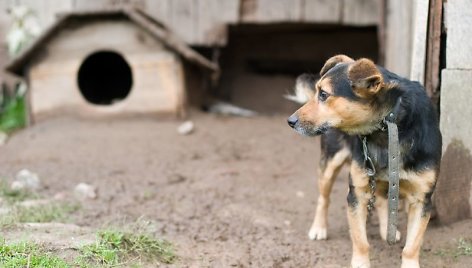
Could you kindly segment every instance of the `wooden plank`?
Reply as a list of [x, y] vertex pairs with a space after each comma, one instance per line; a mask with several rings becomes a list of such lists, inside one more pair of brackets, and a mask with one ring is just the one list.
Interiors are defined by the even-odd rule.
[[390, 70], [404, 77], [408, 77], [410, 73], [411, 58], [412, 18], [412, 5], [413, 1], [407, 0], [398, 0], [394, 1], [387, 1], [386, 33], [385, 52], [385, 66]]
[[472, 69], [472, 42], [470, 41], [472, 38], [472, 1], [468, 0], [454, 0], [445, 2], [444, 11], [445, 23], [445, 27], [447, 31], [446, 50], [446, 67], [452, 69]]
[[414, 24], [413, 33], [413, 39], [412, 58], [410, 76], [410, 80], [421, 82], [419, 83], [424, 84], [425, 74], [426, 50], [427, 31], [428, 23], [429, 4], [429, 0], [417, 0], [415, 3]]
[[212, 45], [225, 45], [227, 41], [227, 24], [236, 23], [239, 17], [239, 0], [227, 0], [223, 1], [219, 0], [198, 0], [198, 21], [197, 25], [198, 27], [196, 32], [198, 43], [211, 46]]
[[172, 16], [171, 21], [171, 27], [175, 32], [178, 36], [188, 43], [192, 44], [197, 43], [197, 37], [196, 33], [198, 20], [197, 17], [197, 5], [196, 0], [173, 0], [170, 7]]
[[168, 26], [170, 26], [172, 22], [171, 5], [171, 1], [173, 0], [146, 0], [145, 5], [146, 6], [144, 10], [147, 13], [156, 19], [162, 22]]
[[102, 9], [107, 7], [109, 3], [109, 0], [74, 0], [74, 8], [77, 9]]
[[437, 105], [439, 104], [439, 87], [440, 57], [441, 33], [442, 11], [443, 0], [430, 0], [429, 17], [428, 35], [427, 46], [426, 69], [425, 87], [429, 96], [432, 98], [434, 104]]
[[379, 50], [378, 53], [378, 64], [383, 66], [385, 65], [386, 41], [386, 30], [387, 4], [387, 0], [382, 0], [379, 6], [379, 19], [377, 28], [377, 32], [378, 38], [377, 36]]
[[74, 0], [74, 2], [73, 6], [77, 9], [83, 9], [87, 10], [94, 9], [102, 9], [111, 8], [124, 7], [131, 6], [144, 9], [146, 5], [146, 4], [145, 0], [110, 0]]
[[348, 25], [377, 25], [379, 20], [379, 15], [381, 0], [359, 0], [355, 1], [349, 0], [343, 0], [342, 23]]
[[260, 23], [271, 22], [288, 22], [301, 21], [302, 15], [302, 0], [290, 0], [292, 1], [284, 0], [249, 0], [242, 3], [243, 7], [240, 14], [242, 22]]
[[338, 23], [341, 21], [342, 9], [342, 0], [305, 0], [302, 12], [302, 20], [306, 22], [315, 22]]

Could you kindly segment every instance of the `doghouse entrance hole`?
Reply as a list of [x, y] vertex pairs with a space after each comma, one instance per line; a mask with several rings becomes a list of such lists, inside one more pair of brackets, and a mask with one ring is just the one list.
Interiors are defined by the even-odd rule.
[[89, 103], [100, 105], [109, 105], [124, 99], [127, 97], [130, 92], [132, 85], [132, 75], [131, 68], [123, 57], [118, 53], [111, 51], [99, 51], [90, 55], [85, 59], [80, 67], [78, 74], [78, 84], [82, 95]]

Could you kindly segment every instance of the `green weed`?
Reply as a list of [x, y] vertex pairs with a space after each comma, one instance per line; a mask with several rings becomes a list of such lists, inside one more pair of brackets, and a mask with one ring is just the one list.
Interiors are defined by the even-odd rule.
[[29, 207], [25, 207], [17, 205], [12, 207], [10, 212], [3, 216], [0, 220], [0, 227], [3, 227], [16, 224], [17, 223], [29, 223], [31, 222], [40, 223], [58, 221], [62, 221], [66, 220], [68, 215], [73, 212], [79, 209], [79, 205], [75, 204], [63, 203], [56, 204], [50, 203], [52, 204], [41, 205]]
[[131, 265], [130, 263], [136, 264], [136, 262], [158, 262], [168, 264], [173, 263], [176, 259], [173, 247], [171, 243], [167, 241], [154, 238], [148, 234], [142, 233], [135, 233], [112, 230], [99, 231], [97, 235], [98, 239], [95, 244], [85, 246], [80, 249], [81, 255], [76, 262], [80, 267], [92, 267], [89, 265], [100, 265], [104, 267], [109, 267], [126, 264]]
[[1, 267], [8, 268], [28, 267], [33, 268], [66, 268], [70, 267], [65, 261], [55, 256], [48, 252], [43, 248], [36, 244], [28, 242], [22, 242], [8, 245], [4, 242], [0, 242], [0, 261]]
[[436, 251], [435, 254], [436, 255], [444, 257], [451, 257], [454, 259], [456, 259], [462, 256], [472, 256], [472, 240], [461, 238], [457, 241], [457, 245], [456, 247], [448, 248]]

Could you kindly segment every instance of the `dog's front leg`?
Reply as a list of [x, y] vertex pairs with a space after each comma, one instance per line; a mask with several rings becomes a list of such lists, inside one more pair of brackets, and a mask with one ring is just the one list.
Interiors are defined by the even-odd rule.
[[334, 156], [326, 160], [325, 163], [320, 165], [320, 169], [318, 181], [318, 185], [320, 194], [318, 198], [315, 216], [311, 227], [309, 233], [309, 238], [312, 240], [323, 240], [327, 239], [327, 226], [328, 210], [330, 199], [330, 195], [332, 188], [334, 182], [340, 170], [343, 165], [347, 160], [350, 155], [350, 151], [345, 148], [336, 153]]
[[436, 173], [432, 171], [426, 171], [403, 183], [407, 187], [400, 187], [406, 189], [406, 200], [408, 208], [408, 222], [406, 242], [402, 254], [402, 268], [419, 268], [419, 255], [425, 231], [427, 227], [430, 217], [432, 205], [431, 204], [431, 196], [436, 179]]
[[367, 208], [368, 201], [372, 195], [371, 194], [369, 184], [369, 180], [363, 169], [354, 161], [351, 163], [351, 169], [349, 183], [349, 191], [347, 199], [348, 203], [347, 213], [353, 249], [351, 264], [351, 268], [370, 268], [369, 251], [369, 245], [366, 232]]

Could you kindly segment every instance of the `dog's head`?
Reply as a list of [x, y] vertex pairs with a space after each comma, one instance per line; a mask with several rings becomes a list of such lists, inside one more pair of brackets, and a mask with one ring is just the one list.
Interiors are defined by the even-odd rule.
[[389, 87], [384, 84], [383, 76], [377, 67], [371, 60], [365, 59], [354, 60], [344, 55], [338, 55], [329, 59], [322, 68], [320, 73], [321, 77], [315, 84], [310, 81], [303, 81], [309, 77], [301, 75], [297, 80], [297, 86], [303, 86], [312, 85], [312, 95], [308, 101], [288, 119], [288, 124], [298, 132], [305, 135], [312, 136], [322, 134], [329, 128], [335, 128], [350, 134], [366, 134], [376, 130], [384, 112], [377, 104], [378, 96]]

